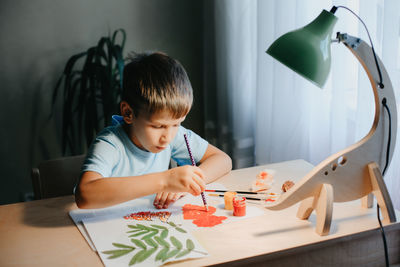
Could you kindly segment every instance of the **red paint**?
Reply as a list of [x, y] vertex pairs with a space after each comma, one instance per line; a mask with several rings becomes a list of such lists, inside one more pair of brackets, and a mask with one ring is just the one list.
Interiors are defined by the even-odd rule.
[[204, 210], [204, 206], [200, 206], [189, 204], [187, 204], [182, 207], [183, 214], [183, 218], [186, 220], [193, 220], [193, 223], [199, 227], [212, 227], [216, 225], [221, 224], [223, 220], [227, 219], [227, 217], [223, 216], [219, 216], [211, 215], [215, 213], [216, 209], [215, 207], [211, 206], [208, 207], [208, 211]]
[[235, 197], [233, 200], [233, 215], [236, 216], [245, 216], [246, 214], [246, 198], [244, 197]]
[[274, 202], [276, 200], [274, 199], [269, 198], [269, 199], [264, 200], [267, 202]]
[[130, 220], [129, 219], [142, 221], [143, 220], [148, 221], [152, 221], [153, 218], [158, 218], [160, 221], [165, 222], [167, 221], [171, 214], [171, 212], [165, 211], [157, 212], [144, 211], [140, 212], [132, 213], [131, 214], [124, 216], [124, 219]]

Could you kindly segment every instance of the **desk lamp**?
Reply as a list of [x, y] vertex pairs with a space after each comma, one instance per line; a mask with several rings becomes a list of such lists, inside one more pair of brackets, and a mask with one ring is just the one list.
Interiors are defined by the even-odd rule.
[[[396, 221], [394, 209], [381, 173], [382, 166], [386, 170], [391, 160], [395, 144], [397, 125], [397, 114], [395, 98], [391, 82], [381, 60], [376, 56], [371, 39], [371, 46], [359, 38], [338, 32], [335, 40], [331, 40], [332, 31], [337, 19], [334, 14], [339, 7], [347, 9], [361, 20], [354, 12], [343, 6], [334, 7], [329, 11], [323, 10], [317, 18], [304, 27], [287, 33], [280, 37], [268, 48], [267, 53], [282, 63], [319, 87], [323, 87], [329, 73], [331, 60], [330, 46], [333, 41], [343, 43], [360, 62], [367, 74], [372, 87], [375, 103], [375, 114], [372, 128], [366, 136], [354, 144], [330, 156], [321, 162], [276, 201], [265, 207], [271, 210], [280, 210], [291, 206], [301, 201], [297, 214], [299, 219], [308, 219], [314, 209], [316, 213], [316, 232], [320, 235], [329, 235], [334, 202], [344, 202], [362, 199], [361, 206], [371, 208], [373, 201], [372, 194], [376, 197], [378, 204], [382, 211], [384, 224]], [[383, 108], [388, 112], [386, 117]]]

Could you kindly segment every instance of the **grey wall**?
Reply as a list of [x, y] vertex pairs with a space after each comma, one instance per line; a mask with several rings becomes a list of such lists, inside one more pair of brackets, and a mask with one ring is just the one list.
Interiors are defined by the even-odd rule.
[[66, 61], [70, 56], [96, 44], [99, 38], [119, 28], [124, 28], [127, 33], [125, 56], [129, 51], [160, 50], [179, 60], [187, 70], [195, 92], [195, 104], [184, 125], [203, 135], [202, 89], [203, 85], [202, 74], [203, 43], [202, 34], [203, 7], [201, 1], [171, 0], [120, 0], [116, 1], [98, 0], [37, 0], [33, 1], [11, 0], [0, 0], [0, 88], [1, 92], [0, 103], [1, 111], [0, 118], [1, 132], [0, 164], [1, 168], [0, 183], [0, 204], [11, 203], [23, 200], [27, 193], [32, 191], [30, 175], [30, 169], [44, 159], [61, 157], [60, 140], [60, 121], [56, 119], [47, 120], [50, 111], [51, 95], [56, 81], [61, 73]]

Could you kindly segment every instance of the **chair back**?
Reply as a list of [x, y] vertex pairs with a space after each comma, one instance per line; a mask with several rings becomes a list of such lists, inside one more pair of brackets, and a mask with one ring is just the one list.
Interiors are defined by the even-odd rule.
[[86, 155], [79, 155], [77, 156], [65, 157], [41, 162], [37, 168], [33, 168], [31, 175], [35, 199], [41, 199], [69, 195], [73, 194], [73, 189], [79, 178], [82, 165]]

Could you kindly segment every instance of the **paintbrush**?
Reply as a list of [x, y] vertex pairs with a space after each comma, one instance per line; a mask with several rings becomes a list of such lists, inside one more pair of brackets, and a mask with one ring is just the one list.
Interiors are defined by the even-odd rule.
[[[276, 195], [272, 196], [272, 195], [267, 198], [261, 198], [251, 197], [243, 196], [247, 199], [246, 200], [266, 201], [264, 202], [273, 202], [277, 199], [275, 199]], [[209, 196], [224, 197], [224, 195], [222, 194], [209, 194]], [[244, 195], [239, 195], [242, 196]]]
[[[265, 200], [265, 198], [261, 198], [249, 197], [245, 197], [247, 201], [248, 200]], [[222, 194], [209, 194], [209, 196], [211, 196], [224, 197], [224, 195]]]
[[[188, 152], [193, 166], [196, 166], [196, 164], [192, 155], [192, 154], [186, 134], [184, 134], [184, 137]], [[203, 203], [205, 207], [206, 211], [208, 211], [208, 207], [204, 192], [201, 192], [201, 196], [203, 201]]]
[[217, 192], [221, 193], [230, 192], [235, 192], [239, 194], [247, 194], [260, 195], [258, 194], [263, 195], [276, 195], [276, 193], [259, 192], [245, 191], [228, 190], [219, 190], [209, 189], [204, 190], [207, 192]]

